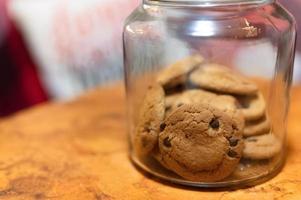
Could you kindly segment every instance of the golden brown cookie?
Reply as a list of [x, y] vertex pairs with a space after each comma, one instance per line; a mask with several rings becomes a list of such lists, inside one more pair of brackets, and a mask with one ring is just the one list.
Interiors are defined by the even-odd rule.
[[270, 131], [270, 122], [268, 118], [267, 118], [265, 114], [262, 118], [256, 120], [250, 121], [246, 121], [243, 135], [246, 137], [258, 135], [264, 134]]
[[279, 153], [281, 151], [282, 145], [279, 139], [273, 134], [269, 133], [264, 135], [249, 137], [244, 140], [245, 146], [244, 150], [243, 151], [243, 156], [244, 158], [260, 160], [264, 159], [268, 159], [273, 157]]
[[165, 89], [175, 87], [182, 84], [186, 83], [188, 74], [190, 72], [201, 63], [205, 60], [204, 59], [203, 57], [199, 55], [192, 55], [194, 56], [190, 56], [178, 61], [164, 69], [160, 72], [157, 78], [157, 82], [162, 85]]
[[144, 155], [149, 154], [154, 148], [158, 142], [158, 135], [160, 131], [160, 126], [163, 121], [165, 113], [165, 96], [163, 88], [158, 84], [149, 87], [144, 100], [141, 107], [139, 115], [138, 123], [136, 127], [133, 144], [134, 144], [134, 149], [137, 154]]
[[190, 74], [190, 80], [193, 84], [205, 89], [206, 89], [222, 93], [242, 95], [248, 95], [256, 93], [258, 89], [257, 85], [252, 82], [246, 78], [239, 74], [222, 65], [210, 63], [212, 64], [208, 64], [202, 65], [197, 69]]
[[213, 106], [222, 110], [230, 109], [232, 110], [236, 109], [237, 105], [237, 100], [233, 97], [229, 95], [218, 95], [214, 93], [199, 89], [190, 89], [192, 90], [187, 90], [181, 93], [177, 93], [166, 97], [166, 116], [167, 116], [174, 110], [178, 107], [184, 104], [195, 104], [202, 103], [209, 104]]
[[161, 156], [161, 161], [164, 166], [186, 179], [193, 181], [219, 181], [230, 175], [240, 160], [243, 147], [242, 130], [238, 131], [232, 128], [241, 126], [236, 124], [236, 120], [232, 119], [237, 115], [229, 115], [228, 111], [223, 111], [211, 106], [208, 104], [194, 104], [196, 105], [186, 104], [181, 106], [171, 113], [167, 118], [162, 126], [161, 132], [159, 135], [159, 148]]
[[253, 120], [255, 120], [261, 118], [265, 115], [266, 105], [265, 101], [262, 94], [259, 92], [254, 95], [248, 96], [241, 96], [237, 97], [239, 104], [240, 102], [242, 112], [243, 112], [246, 121]]

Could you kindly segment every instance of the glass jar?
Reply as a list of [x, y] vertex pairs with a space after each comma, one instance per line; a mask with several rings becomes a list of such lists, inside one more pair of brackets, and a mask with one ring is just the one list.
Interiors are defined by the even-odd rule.
[[123, 36], [124, 46], [125, 79], [128, 103], [128, 130], [130, 138], [130, 155], [133, 162], [146, 171], [162, 179], [181, 184], [203, 187], [218, 187], [251, 185], [269, 179], [280, 170], [285, 158], [285, 148], [286, 124], [289, 101], [289, 93], [292, 79], [296, 30], [294, 18], [278, 3], [272, 0], [144, 0], [142, 5], [135, 10], [126, 20]]

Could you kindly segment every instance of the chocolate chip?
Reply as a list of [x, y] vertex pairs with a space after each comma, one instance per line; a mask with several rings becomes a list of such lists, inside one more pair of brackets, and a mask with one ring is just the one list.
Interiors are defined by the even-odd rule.
[[149, 86], [148, 87], [149, 90], [153, 88], [151, 85]]
[[211, 128], [216, 129], [218, 129], [220, 125], [219, 122], [219, 120], [215, 118], [213, 118], [209, 124]]
[[167, 147], [171, 147], [171, 143], [169, 137], [166, 137], [163, 141], [163, 145]]
[[165, 122], [164, 124], [163, 122], [160, 126], [160, 132], [164, 131], [164, 130], [166, 126]]
[[237, 153], [235, 151], [231, 150], [228, 152], [228, 156], [231, 157], [236, 157], [237, 155]]
[[231, 138], [228, 140], [231, 147], [233, 147], [237, 145], [239, 140], [240, 139], [233, 138]]

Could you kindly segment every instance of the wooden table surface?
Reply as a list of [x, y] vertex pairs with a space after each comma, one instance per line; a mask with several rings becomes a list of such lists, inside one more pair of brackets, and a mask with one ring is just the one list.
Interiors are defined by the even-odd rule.
[[167, 184], [145, 175], [134, 167], [128, 157], [125, 121], [124, 90], [120, 84], [102, 89], [102, 88], [89, 92], [80, 98], [67, 103], [48, 103], [21, 112], [0, 122], [0, 199], [42, 199], [115, 200], [131, 199], [144, 200], [152, 199], [175, 200], [207, 200], [216, 199], [221, 200], [292, 199], [301, 200], [301, 195], [301, 102], [301, 88], [294, 88], [288, 127], [288, 139], [289, 147], [286, 165], [276, 177], [266, 183], [250, 188], [233, 191], [221, 190], [204, 190]]

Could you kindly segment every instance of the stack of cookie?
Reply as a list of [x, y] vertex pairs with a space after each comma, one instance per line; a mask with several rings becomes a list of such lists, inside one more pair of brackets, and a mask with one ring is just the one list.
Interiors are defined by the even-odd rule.
[[266, 108], [265, 101], [262, 94], [259, 91], [254, 94], [251, 94], [243, 96], [236, 96], [239, 102], [239, 108], [243, 113], [245, 121], [245, 126], [243, 134], [245, 138], [244, 143], [245, 143], [245, 147], [243, 151], [243, 158], [257, 160], [267, 159], [271, 158], [281, 151], [281, 144], [279, 140], [271, 132], [271, 127], [269, 119], [266, 113]]
[[138, 122], [133, 139], [133, 146], [136, 153], [141, 156], [153, 156], [166, 168], [188, 180], [203, 182], [219, 181], [227, 177], [232, 173], [242, 157], [252, 159], [266, 159], [272, 157], [279, 152], [281, 146], [276, 137], [270, 134], [270, 125], [265, 110], [265, 102], [257, 87], [253, 82], [223, 66], [205, 62], [202, 56], [196, 55], [188, 57], [173, 64], [159, 73], [156, 83], [149, 87], [145, 98], [141, 107]]

